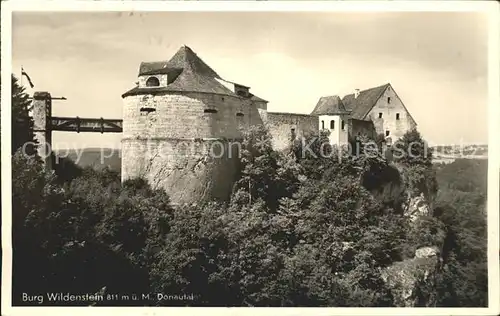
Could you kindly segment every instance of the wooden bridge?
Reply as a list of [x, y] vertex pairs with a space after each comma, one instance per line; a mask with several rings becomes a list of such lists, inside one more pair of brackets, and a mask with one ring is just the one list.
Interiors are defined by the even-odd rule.
[[67, 131], [80, 133], [81, 132], [87, 132], [110, 133], [121, 133], [123, 121], [119, 119], [90, 118], [71, 117], [51, 117], [50, 127], [52, 131]]

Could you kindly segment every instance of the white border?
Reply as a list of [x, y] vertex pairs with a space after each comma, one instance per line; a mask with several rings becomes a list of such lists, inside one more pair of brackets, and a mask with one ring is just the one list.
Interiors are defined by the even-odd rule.
[[[263, 315], [336, 315], [341, 314], [362, 315], [500, 315], [499, 270], [499, 205], [500, 143], [498, 139], [500, 122], [499, 37], [499, 5], [494, 1], [336, 1], [274, 1], [165, 1], [161, 2], [145, 1], [29, 1], [1, 1], [1, 54], [2, 83], [1, 90], [1, 125], [2, 211], [2, 315], [27, 315], [45, 313], [52, 315], [82, 315], [90, 312], [94, 315], [106, 315], [113, 312], [119, 315], [154, 315], [158, 314], [171, 315], [189, 314], [208, 315], [251, 315], [257, 312]], [[461, 12], [474, 11], [489, 12], [490, 20], [489, 39], [489, 149], [488, 200], [488, 238], [489, 308], [261, 308], [257, 310], [250, 308], [203, 308], [105, 307], [27, 307], [11, 307], [11, 197], [11, 164], [10, 155], [11, 137], [10, 132], [11, 58], [11, 31], [12, 11], [42, 11], [46, 12], [61, 11], [310, 11], [379, 11], [450, 11]]]

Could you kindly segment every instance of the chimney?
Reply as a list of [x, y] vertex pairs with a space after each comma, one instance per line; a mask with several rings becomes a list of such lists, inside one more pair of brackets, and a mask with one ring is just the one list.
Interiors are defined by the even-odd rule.
[[360, 92], [360, 90], [359, 89], [355, 89], [354, 97], [355, 99], [359, 96]]

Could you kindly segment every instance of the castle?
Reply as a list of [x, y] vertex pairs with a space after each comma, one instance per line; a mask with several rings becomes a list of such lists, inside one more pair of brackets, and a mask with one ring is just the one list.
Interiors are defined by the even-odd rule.
[[188, 46], [182, 46], [169, 61], [140, 63], [137, 86], [123, 94], [122, 180], [143, 176], [153, 187], [166, 189], [174, 203], [200, 201], [208, 198], [227, 199], [237, 176], [238, 154], [234, 142], [242, 138], [242, 129], [249, 126], [266, 124], [273, 138], [273, 146], [278, 150], [286, 148], [293, 139], [325, 129], [330, 131], [329, 137], [332, 144], [345, 145], [353, 135], [365, 134], [371, 136], [382, 134], [390, 140], [399, 138], [407, 131], [415, 127], [416, 123], [390, 84], [356, 92], [341, 98], [337, 96], [321, 97], [310, 115], [289, 113], [275, 113], [267, 111], [267, 101], [252, 94], [248, 86], [224, 79], [205, 63]]

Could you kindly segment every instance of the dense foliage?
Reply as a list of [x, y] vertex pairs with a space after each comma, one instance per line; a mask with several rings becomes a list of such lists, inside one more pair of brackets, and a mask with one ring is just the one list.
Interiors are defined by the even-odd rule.
[[[97, 293], [105, 295], [104, 301], [92, 302], [87, 301], [51, 302], [45, 300], [43, 304], [98, 305], [264, 306], [394, 306], [394, 294], [382, 279], [381, 270], [397, 262], [413, 258], [415, 248], [435, 245], [445, 250], [445, 266], [438, 285], [441, 305], [484, 305], [485, 288], [480, 285], [486, 276], [484, 268], [484, 218], [477, 207], [484, 199], [455, 195], [440, 198], [435, 216], [422, 217], [413, 225], [403, 211], [408, 189], [420, 189], [431, 195], [436, 193], [434, 170], [428, 156], [398, 158], [395, 166], [378, 153], [381, 148], [368, 146], [366, 139], [358, 139], [364, 154], [352, 155], [328, 144], [326, 134], [299, 142], [286, 152], [273, 151], [270, 136], [264, 127], [248, 130], [244, 138], [240, 176], [228, 201], [217, 201], [173, 207], [164, 191], [151, 189], [145, 181], [138, 179], [120, 183], [119, 174], [106, 168], [98, 171], [90, 168], [81, 169], [69, 162], [59, 166], [55, 173], [44, 172], [40, 160], [17, 151], [13, 157], [13, 244], [14, 252], [13, 304], [34, 304], [23, 300], [22, 293], [33, 295], [59, 292], [77, 294]], [[412, 132], [404, 137], [400, 148], [408, 147], [410, 140], [423, 143], [421, 136]], [[465, 279], [466, 273], [475, 273], [480, 277], [472, 283]], [[176, 299], [161, 299], [156, 293], [177, 295]], [[399, 173], [398, 168], [409, 171], [410, 176]]]
[[488, 301], [487, 244], [486, 193], [488, 163], [487, 160], [479, 160], [459, 159], [452, 163], [438, 167], [437, 176], [440, 190], [437, 198], [438, 204], [435, 211], [437, 217], [447, 226], [447, 234], [443, 250], [443, 255], [445, 262], [440, 284], [440, 306], [461, 306], [465, 307], [486, 306]]
[[[12, 113], [11, 117], [12, 131], [12, 143], [11, 152], [14, 153], [20, 148], [21, 148], [26, 144], [28, 145], [34, 141], [33, 130], [33, 120], [29, 114], [30, 104], [29, 96], [25, 92], [25, 88], [18, 84], [18, 79], [13, 75], [11, 76], [12, 98]], [[25, 149], [28, 154], [33, 154], [34, 147], [31, 145]]]

